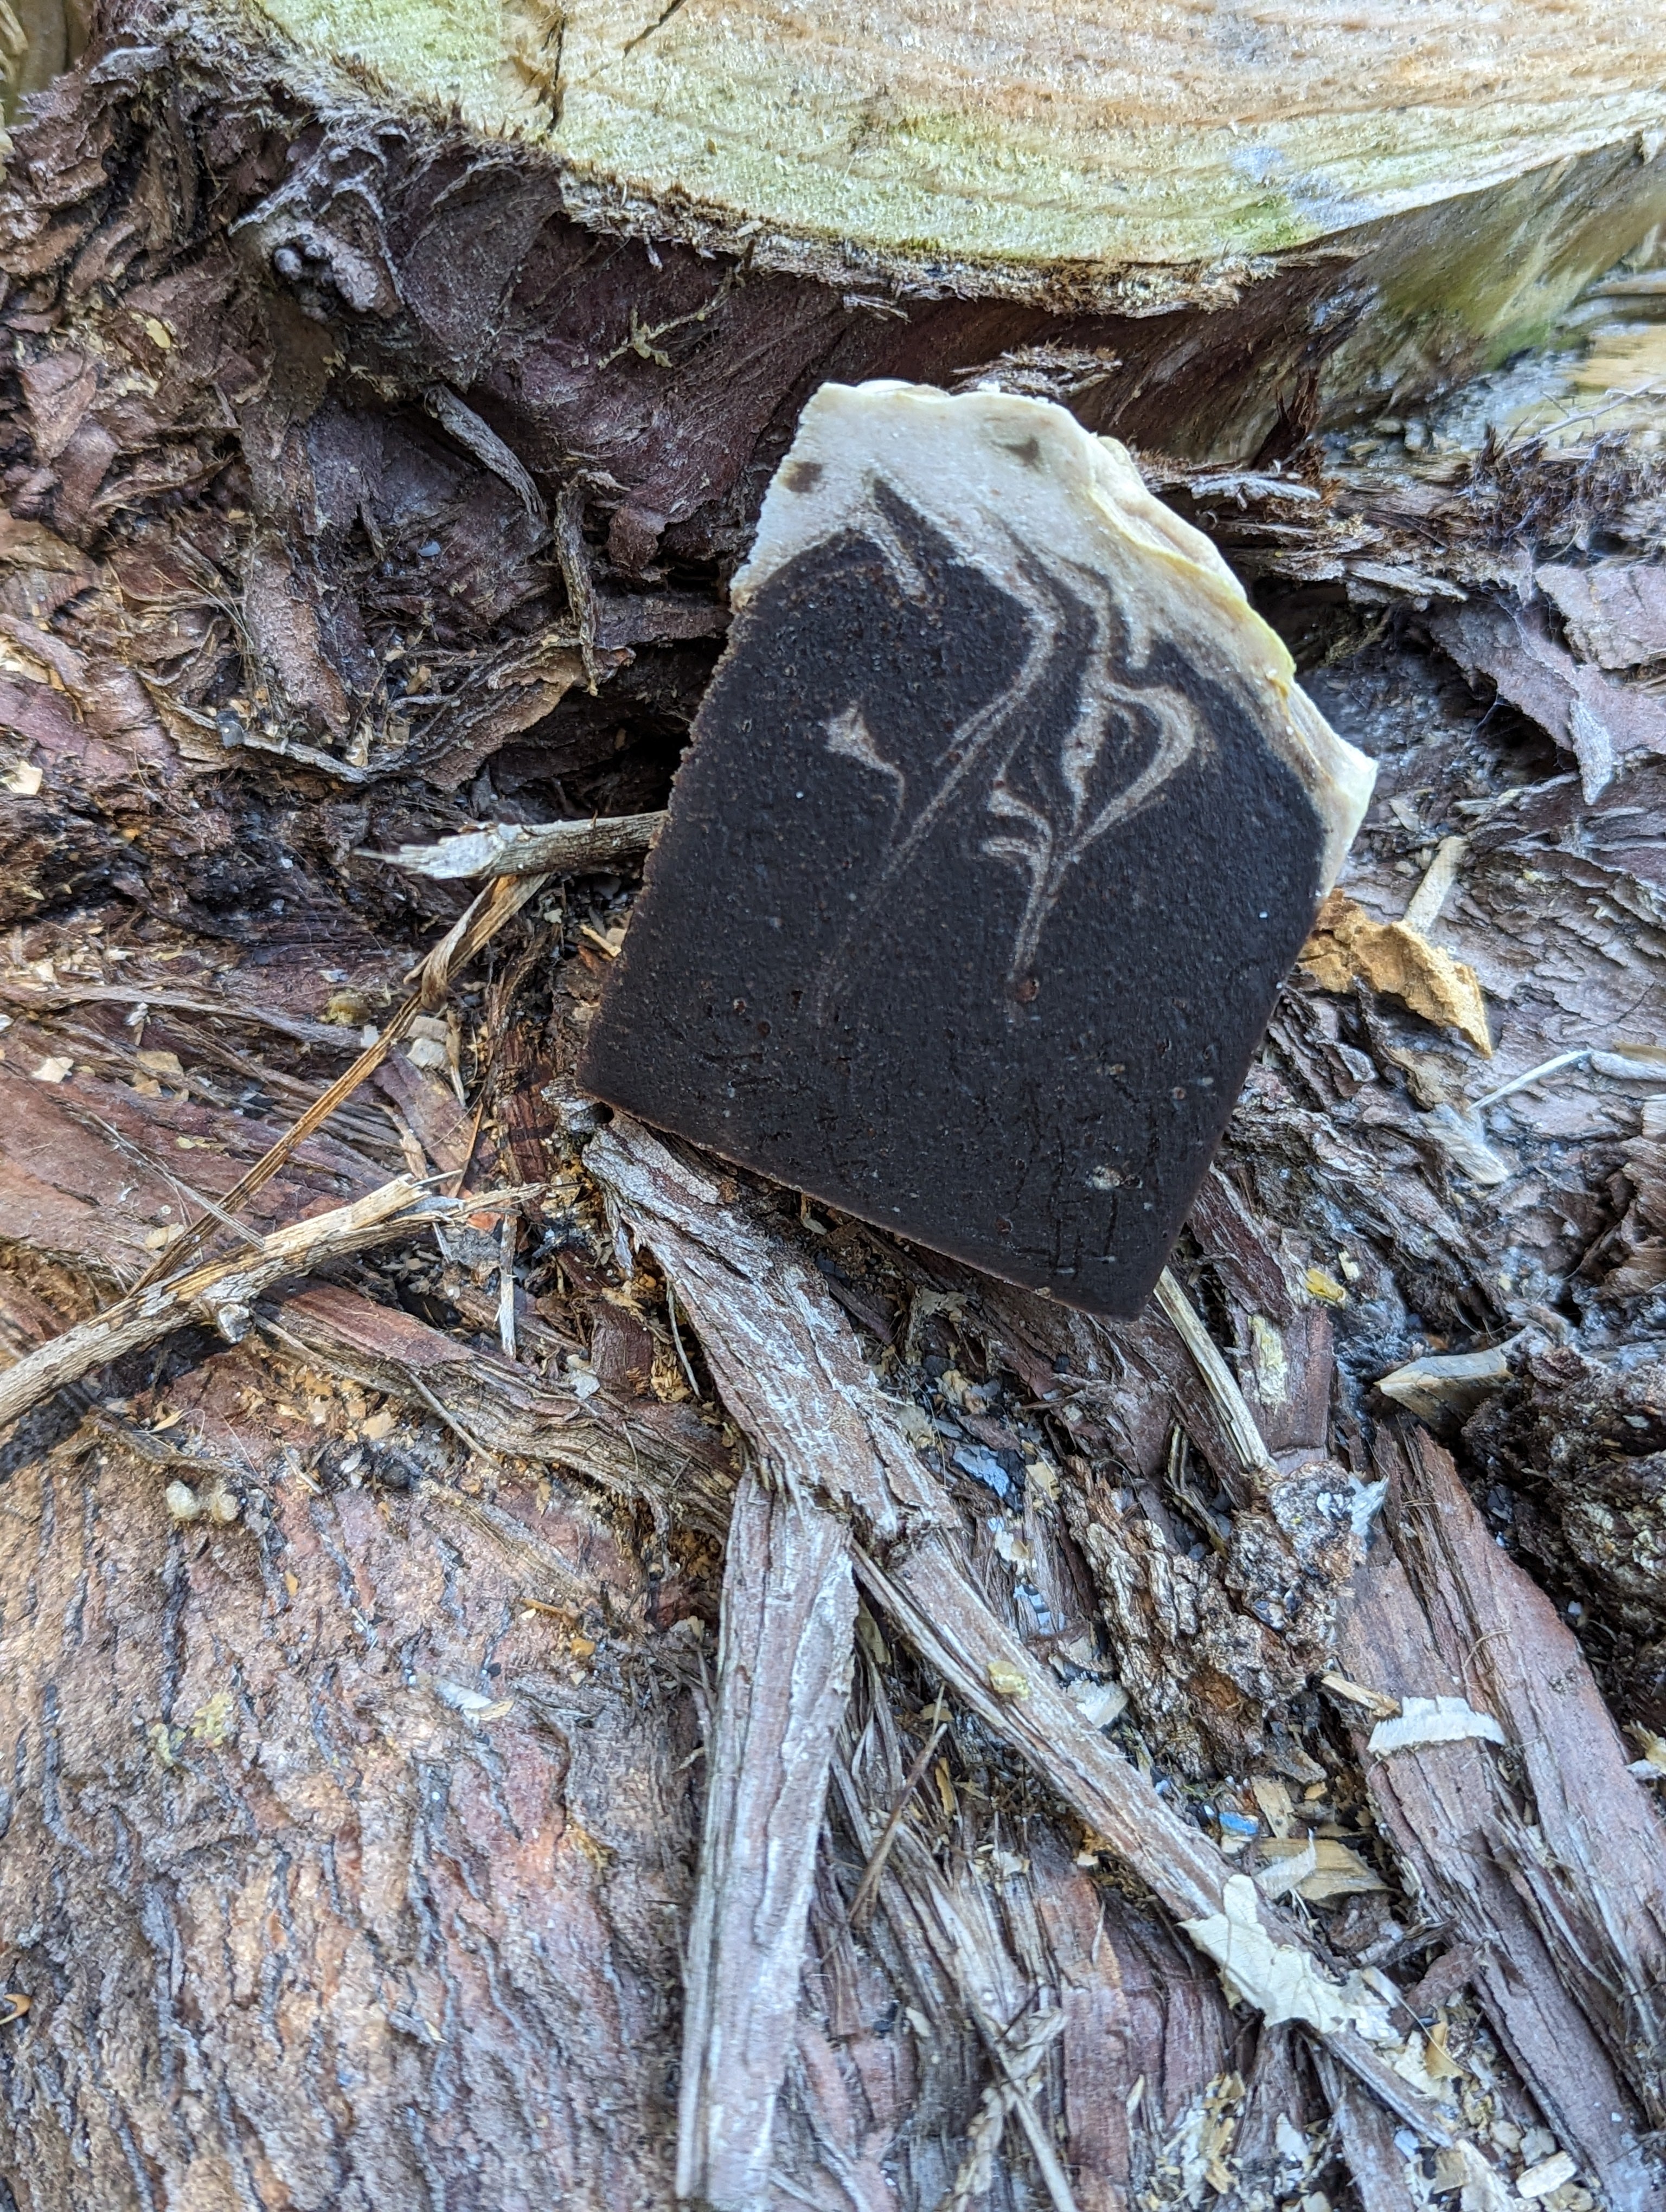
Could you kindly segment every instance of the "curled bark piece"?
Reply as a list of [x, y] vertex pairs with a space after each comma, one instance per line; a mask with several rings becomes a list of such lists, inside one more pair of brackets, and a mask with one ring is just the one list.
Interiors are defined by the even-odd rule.
[[530, 519], [548, 527], [548, 513], [535, 482], [514, 451], [447, 386], [440, 385], [429, 391], [426, 404], [441, 426], [515, 493]]
[[1399, 1751], [1420, 1749], [1438, 1743], [1473, 1740], [1504, 1744], [1505, 1734], [1494, 1717], [1477, 1711], [1464, 1698], [1438, 1696], [1432, 1698], [1409, 1696], [1403, 1700], [1400, 1715], [1376, 1724], [1366, 1747], [1371, 1757], [1382, 1758]]
[[427, 846], [406, 845], [393, 852], [362, 854], [434, 879], [573, 873], [603, 868], [616, 861], [637, 858], [650, 848], [665, 817], [661, 811], [629, 816], [541, 824], [499, 823], [450, 836]]
[[1666, 713], [1657, 695], [1603, 673], [1601, 668], [1580, 663], [1551, 636], [1542, 606], [1521, 610], [1478, 596], [1460, 609], [1440, 616], [1431, 626], [1435, 640], [1473, 682], [1482, 678], [1495, 684], [1499, 696], [1535, 721], [1577, 758], [1587, 805], [1601, 795], [1623, 756], [1666, 751]]
[[1507, 1381], [1511, 1371], [1510, 1356], [1517, 1340], [1512, 1339], [1502, 1344], [1468, 1353], [1428, 1355], [1405, 1364], [1379, 1378], [1376, 1387], [1385, 1395], [1423, 1419], [1434, 1424], [1447, 1412], [1471, 1413], [1487, 1391]]
[[1402, 919], [1404, 926], [1426, 937], [1434, 925], [1450, 891], [1468, 849], [1468, 840], [1456, 835], [1443, 837]]

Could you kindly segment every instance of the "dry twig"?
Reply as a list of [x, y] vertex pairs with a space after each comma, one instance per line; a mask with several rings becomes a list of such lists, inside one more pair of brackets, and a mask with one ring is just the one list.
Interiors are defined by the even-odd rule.
[[[252, 1301], [274, 1284], [457, 1212], [460, 1201], [426, 1191], [408, 1176], [401, 1176], [349, 1205], [305, 1218], [237, 1252], [174, 1272], [161, 1285], [137, 1287], [111, 1308], [53, 1338], [0, 1374], [0, 1426], [12, 1421], [40, 1401], [96, 1369], [194, 1322], [211, 1325], [228, 1341], [238, 1341], [250, 1326]], [[524, 1192], [470, 1199], [471, 1210], [491, 1210], [515, 1203]]]
[[[232, 1215], [283, 1168], [302, 1143], [321, 1127], [409, 1032], [418, 1016], [442, 1001], [454, 976], [548, 880], [544, 875], [499, 878], [481, 893], [416, 969], [418, 982], [376, 1038], [222, 1198], [220, 1212]], [[205, 1242], [214, 1217], [204, 1215], [186, 1229], [184, 1237], [141, 1277], [136, 1291], [149, 1287]]]
[[451, 880], [490, 876], [577, 873], [605, 869], [618, 861], [637, 859], [650, 848], [666, 817], [663, 811], [540, 824], [496, 823], [449, 836], [429, 845], [404, 845], [392, 852], [367, 852], [361, 854], [433, 879]]

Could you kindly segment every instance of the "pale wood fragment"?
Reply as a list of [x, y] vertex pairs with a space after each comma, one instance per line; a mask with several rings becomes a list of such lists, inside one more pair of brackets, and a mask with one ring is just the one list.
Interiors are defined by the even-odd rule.
[[1380, 923], [1341, 891], [1332, 891], [1321, 908], [1312, 933], [1301, 953], [1301, 964], [1325, 990], [1342, 992], [1361, 979], [1375, 990], [1398, 998], [1432, 1024], [1455, 1028], [1488, 1058], [1493, 1051], [1485, 1001], [1474, 969], [1432, 943], [1407, 920]]
[[785, 1489], [775, 1489], [754, 1470], [742, 1480], [727, 1544], [715, 1711], [706, 1749], [706, 1795], [697, 1882], [686, 1955], [683, 2067], [678, 2112], [677, 2193], [716, 2212], [750, 2212], [769, 2202], [769, 2159], [775, 2108], [793, 2041], [805, 1934], [833, 1743], [849, 1689], [855, 1601], [847, 1532], [841, 1518]]
[[457, 834], [428, 845], [404, 845], [391, 852], [371, 852], [362, 855], [438, 880], [581, 872], [602, 869], [618, 860], [637, 859], [649, 848], [665, 817], [662, 811], [595, 819], [531, 824], [502, 823]]

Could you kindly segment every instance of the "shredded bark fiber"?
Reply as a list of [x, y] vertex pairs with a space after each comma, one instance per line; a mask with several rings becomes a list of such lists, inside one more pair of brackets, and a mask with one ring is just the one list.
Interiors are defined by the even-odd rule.
[[[0, 212], [8, 339], [0, 563], [0, 2181], [21, 2212], [531, 2204], [936, 2211], [1654, 2207], [1666, 2110], [1666, 795], [1661, 465], [1636, 441], [1351, 452], [1307, 438], [1291, 289], [1160, 323], [948, 298], [876, 303], [578, 222], [523, 149], [307, 96], [256, 50], [204, 47], [160, 15], [89, 49], [18, 121]], [[727, 617], [725, 585], [806, 394], [821, 380], [895, 373], [1043, 392], [1141, 443], [1148, 482], [1213, 537], [1298, 653], [1322, 711], [1380, 765], [1374, 805], [1307, 960], [1291, 976], [1162, 1291], [1136, 1322], [1102, 1325], [667, 1145], [587, 1101], [571, 1075]], [[1213, 388], [1266, 339], [1284, 384], [1237, 393], [1267, 434], [1254, 459], [1195, 459]], [[1208, 329], [1166, 452], [1163, 376]], [[304, 229], [320, 250], [289, 281], [274, 256]]]

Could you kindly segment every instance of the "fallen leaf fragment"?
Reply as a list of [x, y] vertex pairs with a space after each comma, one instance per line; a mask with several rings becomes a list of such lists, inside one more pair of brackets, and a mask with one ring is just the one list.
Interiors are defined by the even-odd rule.
[[1386, 1886], [1380, 1875], [1347, 1844], [1330, 1838], [1264, 1839], [1258, 1850], [1266, 1869], [1256, 1875], [1261, 1893], [1272, 1898], [1292, 1888], [1309, 1902], [1320, 1902], [1333, 1897], [1383, 1890]]
[[1031, 1694], [1030, 1680], [1022, 1671], [1004, 1660], [992, 1657], [988, 1663], [988, 1675], [991, 1688], [1000, 1696], [1012, 1698], [1027, 1698]]
[[1428, 1356], [1409, 1362], [1378, 1379], [1377, 1389], [1424, 1420], [1433, 1420], [1450, 1409], [1467, 1413], [1474, 1410], [1489, 1385], [1505, 1382], [1510, 1377], [1510, 1355], [1517, 1340], [1513, 1338], [1499, 1346], [1466, 1353]]
[[1317, 1873], [1318, 1865], [1316, 1849], [1311, 1838], [1292, 1838], [1295, 1847], [1292, 1854], [1262, 1852], [1266, 1863], [1257, 1871], [1255, 1878], [1262, 1894], [1276, 1900]]
[[1340, 891], [1332, 891], [1322, 904], [1312, 931], [1299, 957], [1300, 963], [1324, 989], [1341, 993], [1361, 980], [1380, 994], [1397, 997], [1413, 1011], [1438, 1026], [1455, 1028], [1489, 1058], [1493, 1049], [1481, 989], [1475, 971], [1404, 922], [1374, 922], [1363, 908]]
[[1626, 1732], [1639, 1746], [1643, 1756], [1628, 1769], [1632, 1774], [1641, 1779], [1657, 1780], [1666, 1777], [1666, 1740], [1639, 1724], [1627, 1726]]
[[1275, 1838], [1283, 1838], [1291, 1836], [1293, 1824], [1293, 1802], [1286, 1782], [1273, 1777], [1256, 1776], [1251, 1778], [1250, 1787], [1260, 1811]]
[[57, 1084], [64, 1080], [71, 1072], [73, 1065], [71, 1058], [66, 1055], [52, 1055], [44, 1059], [33, 1072], [33, 1079], [43, 1083]]

